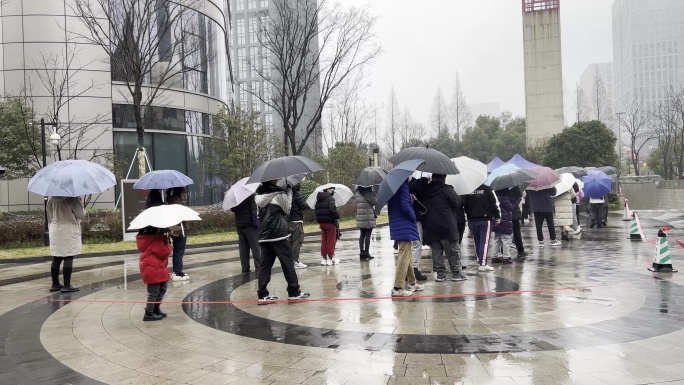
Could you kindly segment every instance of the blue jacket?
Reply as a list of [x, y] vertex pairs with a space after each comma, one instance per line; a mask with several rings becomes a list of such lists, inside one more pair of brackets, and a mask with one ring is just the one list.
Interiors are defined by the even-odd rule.
[[509, 198], [507, 189], [503, 190], [497, 190], [496, 194], [501, 214], [500, 223], [492, 227], [492, 231], [495, 233], [510, 235], [513, 233], [513, 227], [512, 218], [513, 206]]
[[409, 241], [420, 240], [416, 223], [416, 218], [409, 191], [408, 183], [404, 182], [388, 202], [388, 210], [390, 230], [390, 236], [391, 240], [402, 241]]

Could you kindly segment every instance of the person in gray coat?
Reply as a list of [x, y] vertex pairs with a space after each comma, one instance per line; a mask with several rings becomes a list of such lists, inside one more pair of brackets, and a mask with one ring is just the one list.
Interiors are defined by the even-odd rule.
[[360, 230], [359, 245], [361, 261], [367, 261], [374, 258], [369, 254], [369, 249], [372, 231], [376, 226], [376, 220], [375, 207], [377, 200], [375, 193], [371, 187], [358, 186], [355, 194], [357, 210], [356, 219], [356, 225]]
[[[64, 293], [79, 291], [79, 287], [71, 285], [71, 278], [73, 267], [73, 261], [74, 257], [82, 252], [81, 228], [80, 223], [87, 216], [83, 205], [78, 197], [49, 197], [46, 208], [49, 226], [50, 252], [53, 258], [51, 266], [52, 287], [48, 291], [53, 292], [60, 291]], [[64, 262], [63, 271], [64, 285], [60, 284], [59, 279], [59, 272], [61, 263]]]
[[551, 246], [559, 246], [562, 244], [556, 238], [554, 219], [554, 211], [555, 211], [553, 198], [556, 194], [556, 187], [536, 191], [528, 190], [527, 195], [530, 202], [530, 210], [534, 217], [537, 235], [539, 243], [539, 247], [544, 247], [544, 238], [542, 230], [543, 222], [546, 221], [551, 241]]

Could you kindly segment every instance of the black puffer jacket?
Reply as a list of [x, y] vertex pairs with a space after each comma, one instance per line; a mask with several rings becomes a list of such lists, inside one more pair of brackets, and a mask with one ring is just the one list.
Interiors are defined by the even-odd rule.
[[434, 180], [427, 185], [423, 195], [424, 199], [423, 203], [427, 210], [423, 217], [424, 221], [422, 222], [425, 230], [425, 242], [428, 244], [442, 240], [458, 241], [458, 234], [455, 213], [457, 209], [461, 204], [459, 196], [457, 195], [452, 186], [446, 184], [440, 180]]
[[306, 202], [302, 196], [300, 190], [301, 185], [297, 185], [292, 188], [292, 205], [288, 219], [289, 222], [298, 221], [303, 221], [303, 211], [310, 209]]
[[519, 187], [517, 186], [508, 191], [508, 198], [512, 205], [512, 220], [522, 220], [522, 214], [520, 206], [522, 199], [522, 193]]
[[417, 222], [422, 222], [423, 217], [422, 213], [425, 212], [425, 208], [423, 204], [424, 197], [423, 195], [429, 183], [430, 182], [428, 178], [422, 177], [424, 178], [414, 179], [409, 182], [409, 192], [417, 198], [413, 202], [413, 206], [416, 217]]
[[267, 184], [259, 187], [255, 200], [259, 211], [260, 224], [259, 229], [259, 242], [273, 242], [287, 239], [289, 236], [289, 226], [286, 218], [290, 211], [292, 200], [292, 193], [291, 189], [283, 189], [277, 186]]
[[257, 208], [254, 195], [252, 195], [239, 204], [238, 206], [231, 208], [231, 210], [234, 214], [235, 218], [235, 225], [236, 229], [240, 230], [259, 226], [259, 220], [257, 214]]
[[317, 200], [315, 206], [315, 215], [317, 223], [336, 223], [339, 218], [339, 215], [336, 209], [335, 200], [332, 194], [326, 191], [322, 191], [317, 194]]

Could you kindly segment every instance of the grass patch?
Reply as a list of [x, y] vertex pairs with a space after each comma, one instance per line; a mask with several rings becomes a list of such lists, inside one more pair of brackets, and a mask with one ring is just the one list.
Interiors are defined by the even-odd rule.
[[[198, 234], [191, 232], [188, 237], [188, 244], [193, 245], [232, 241], [237, 240], [237, 233], [233, 230], [226, 232], [216, 232], [218, 233], [203, 232]], [[136, 246], [134, 241], [127, 241], [123, 242], [93, 243], [87, 242], [83, 243], [83, 253], [110, 252], [117, 252], [129, 250], [136, 250]], [[39, 246], [33, 247], [25, 247], [7, 248], [0, 250], [0, 259], [43, 256], [50, 255], [49, 247]], [[355, 218], [351, 218], [340, 221], [340, 227], [343, 229], [351, 229], [356, 227]], [[307, 223], [304, 227], [305, 233], [311, 233], [320, 231], [318, 223]], [[386, 213], [382, 213], [377, 219], [377, 224], [384, 224], [388, 222], [388, 218]]]

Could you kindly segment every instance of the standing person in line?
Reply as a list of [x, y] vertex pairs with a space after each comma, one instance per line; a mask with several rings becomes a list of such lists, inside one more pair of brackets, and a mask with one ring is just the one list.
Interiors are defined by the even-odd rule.
[[335, 257], [335, 248], [337, 240], [337, 228], [336, 224], [339, 218], [339, 215], [336, 209], [334, 194], [335, 189], [332, 187], [322, 191], [317, 194], [317, 199], [314, 210], [316, 219], [319, 224], [321, 231], [321, 254], [322, 258], [321, 263], [322, 266], [327, 266], [339, 264], [340, 260]]
[[[190, 276], [183, 272], [183, 260], [187, 239], [187, 232], [189, 228], [184, 222], [179, 225], [170, 228], [173, 247], [173, 253], [172, 264], [174, 274], [172, 278], [173, 281], [188, 281]], [[175, 187], [167, 190], [167, 204], [178, 204], [183, 205], [187, 194], [187, 191], [185, 187]]]
[[411, 244], [412, 258], [412, 266], [415, 276], [418, 281], [424, 281], [429, 278], [419, 270], [419, 263], [422, 256], [422, 245], [424, 244], [425, 230], [423, 224], [424, 218], [423, 214], [427, 211], [422, 202], [424, 199], [423, 194], [430, 182], [431, 174], [422, 173], [423, 177], [412, 179], [409, 183], [409, 191], [412, 197], [414, 212], [416, 219], [416, 223], [420, 242], [417, 244]]
[[603, 216], [604, 206], [605, 201], [602, 196], [601, 198], [589, 198], [590, 208], [591, 223], [590, 228], [594, 228], [597, 224], [599, 229], [605, 227], [603, 220]]
[[603, 227], [607, 227], [608, 216], [609, 206], [609, 198], [607, 194], [603, 196], [604, 205], [603, 203], [603, 213], [602, 218]]
[[580, 210], [579, 207], [580, 203], [584, 197], [583, 192], [578, 183], [577, 182], [573, 184], [573, 191], [575, 192], [575, 196], [572, 200], [573, 220], [573, 225], [572, 227], [574, 235], [579, 235], [582, 231], [581, 226], [579, 220], [579, 214]]
[[[47, 208], [48, 225], [50, 244], [50, 252], [53, 258], [51, 266], [51, 271], [52, 285], [49, 291], [67, 293], [79, 291], [80, 287], [71, 285], [71, 279], [73, 268], [73, 261], [74, 257], [82, 252], [81, 230], [80, 221], [86, 218], [86, 213], [79, 197], [49, 197], [47, 203]], [[64, 285], [60, 284], [59, 279], [59, 272], [61, 263], [64, 262], [63, 271]]]
[[459, 197], [451, 186], [445, 183], [446, 175], [442, 174], [432, 174], [432, 180], [427, 186], [423, 194], [424, 203], [426, 210], [424, 215], [425, 241], [430, 246], [432, 251], [433, 268], [436, 282], [446, 281], [446, 269], [444, 263], [444, 256], [448, 261], [452, 276], [451, 281], [463, 281], [467, 279], [461, 272], [461, 260], [457, 226], [456, 221], [456, 211], [461, 204]]
[[556, 195], [556, 188], [550, 188], [537, 191], [528, 190], [527, 194], [530, 201], [530, 209], [533, 214], [540, 248], [544, 246], [544, 236], [542, 230], [543, 222], [546, 221], [551, 241], [551, 246], [555, 247], [561, 245], [561, 242], [556, 239], [555, 229], [553, 216], [554, 210], [553, 196]]
[[469, 230], [473, 235], [477, 261], [478, 271], [483, 272], [488, 272], [493, 270], [487, 259], [492, 222], [499, 225], [501, 216], [497, 200], [493, 190], [488, 186], [483, 184], [470, 194], [466, 195], [463, 203], [465, 212], [469, 223]]
[[576, 194], [572, 188], [567, 191], [558, 195], [554, 198], [555, 212], [555, 223], [559, 226], [561, 234], [561, 240], [570, 241], [570, 234], [569, 230], [572, 228], [573, 222], [573, 208], [572, 199], [576, 198]]
[[248, 274], [251, 272], [250, 265], [250, 249], [254, 260], [254, 271], [257, 272], [259, 271], [261, 257], [261, 250], [258, 242], [259, 228], [260, 223], [257, 212], [257, 208], [255, 200], [255, 195], [253, 194], [246, 199], [237, 206], [231, 208], [235, 218], [235, 225], [238, 237], [239, 252], [242, 274]]
[[524, 226], [526, 220], [530, 221], [532, 220], [530, 214], [530, 205], [528, 193], [526, 191], [522, 191], [522, 198], [523, 196], [522, 205], [522, 216], [521, 225]]
[[289, 228], [286, 218], [290, 211], [292, 202], [292, 190], [287, 187], [284, 179], [263, 182], [257, 190], [257, 195], [255, 199], [259, 212], [260, 223], [259, 228], [259, 243], [261, 247], [261, 262], [258, 274], [258, 303], [263, 304], [268, 304], [279, 298], [270, 294], [267, 288], [271, 278], [272, 268], [277, 257], [279, 259], [287, 284], [288, 300], [304, 300], [311, 294], [301, 292], [288, 239], [290, 235]]
[[160, 305], [162, 300], [167, 290], [167, 282], [170, 278], [168, 268], [168, 259], [169, 255], [172, 251], [172, 247], [168, 241], [168, 235], [161, 229], [150, 226], [140, 230], [136, 238], [136, 243], [137, 247], [140, 252], [139, 263], [140, 274], [142, 280], [147, 286], [147, 290], [148, 294], [143, 321], [160, 321], [168, 315], [160, 310]]
[[295, 269], [300, 269], [307, 268], [306, 264], [300, 262], [300, 253], [301, 247], [304, 241], [303, 212], [310, 209], [302, 196], [300, 191], [301, 185], [298, 183], [292, 187], [293, 196], [292, 205], [288, 218], [290, 234], [289, 242], [290, 242]]
[[157, 189], [152, 189], [154, 190], [150, 190], [146, 198], [146, 209], [149, 208], [158, 206], [166, 204], [164, 203], [162, 196], [162, 191]]
[[524, 245], [522, 239], [521, 230], [522, 226], [521, 225], [522, 220], [521, 204], [523, 195], [519, 187], [516, 186], [508, 190], [508, 198], [512, 205], [512, 220], [513, 238], [517, 252], [517, 258], [524, 258], [529, 254], [524, 249]]
[[[420, 243], [415, 214], [412, 203], [412, 198], [410, 194], [408, 182], [404, 182], [393, 196], [388, 200], [388, 211], [390, 231], [390, 238], [398, 243], [398, 253], [394, 284], [391, 294], [394, 297], [404, 297], [411, 296], [414, 291], [420, 291], [424, 290], [424, 286], [417, 283], [411, 263], [412, 255], [411, 251], [414, 246], [420, 247]], [[406, 281], [408, 281], [407, 289], [403, 289]]]
[[513, 206], [509, 198], [509, 188], [498, 190], [495, 192], [499, 205], [500, 213], [501, 217], [499, 223], [492, 227], [492, 231], [494, 232], [494, 246], [492, 254], [492, 263], [496, 263], [511, 264], [512, 262], [510, 251], [512, 243], [513, 225]]
[[360, 257], [360, 261], [368, 261], [374, 258], [370, 255], [369, 250], [371, 239], [372, 229], [376, 227], [376, 220], [375, 207], [377, 200], [375, 193], [371, 187], [357, 186], [355, 195], [357, 211], [356, 218], [356, 225], [360, 230], [359, 243]]

